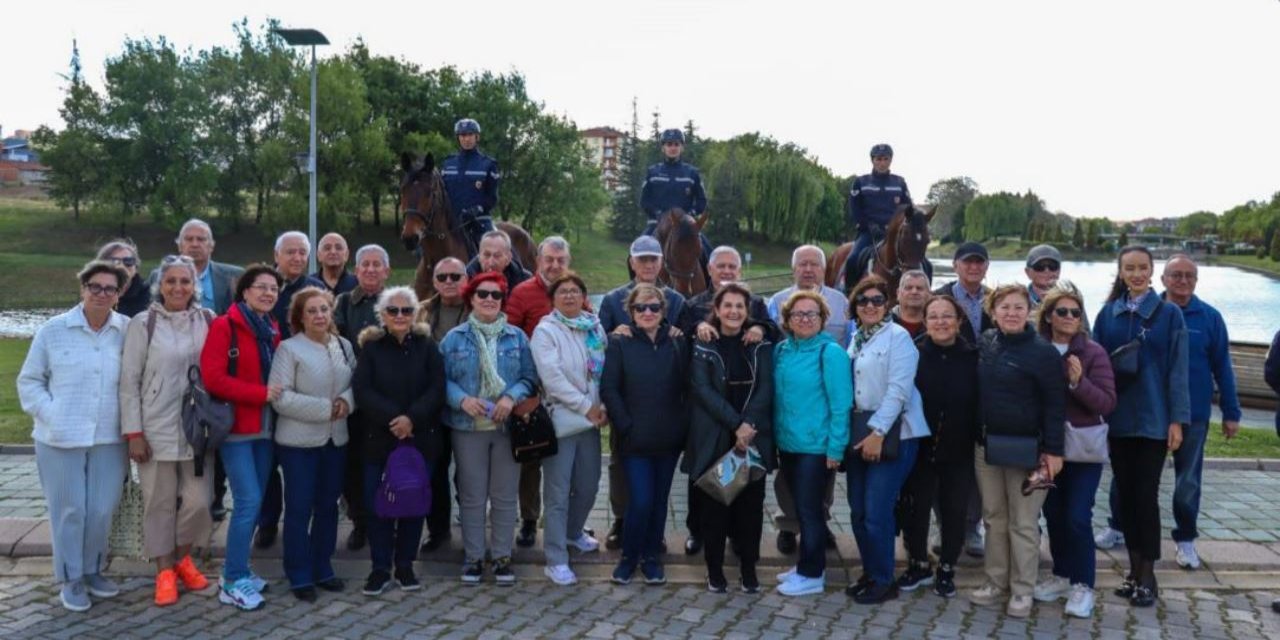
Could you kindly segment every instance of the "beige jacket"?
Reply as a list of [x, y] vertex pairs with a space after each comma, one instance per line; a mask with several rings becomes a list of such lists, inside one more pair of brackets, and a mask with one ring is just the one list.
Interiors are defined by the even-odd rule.
[[269, 383], [284, 388], [280, 398], [272, 403], [278, 415], [274, 440], [281, 445], [306, 448], [324, 446], [331, 438], [336, 446], [344, 446], [348, 441], [347, 418], [330, 420], [332, 402], [339, 398], [345, 400], [351, 412], [356, 409], [351, 383], [356, 362], [351, 345], [345, 338], [331, 336], [327, 345], [321, 345], [300, 333], [282, 342], [274, 355]]
[[[183, 434], [181, 413], [183, 396], [189, 385], [187, 375], [189, 366], [198, 365], [212, 313], [197, 307], [177, 312], [166, 311], [158, 301], [130, 320], [126, 330], [123, 349], [119, 386], [121, 434], [143, 433], [157, 461], [191, 460], [194, 455]], [[147, 331], [148, 317], [155, 315], [153, 334], [148, 338]]]

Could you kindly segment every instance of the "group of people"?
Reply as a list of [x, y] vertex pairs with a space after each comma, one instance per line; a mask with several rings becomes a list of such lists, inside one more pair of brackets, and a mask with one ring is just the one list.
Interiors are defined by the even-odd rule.
[[[569, 552], [590, 553], [601, 547], [587, 523], [603, 471], [602, 428], [610, 426], [609, 498], [615, 518], [604, 544], [622, 550], [613, 581], [662, 584], [669, 495], [677, 467], [690, 477], [687, 554], [704, 554], [709, 591], [727, 592], [726, 547], [737, 557], [739, 590], [757, 592], [766, 480], [754, 479], [727, 505], [692, 484], [727, 454], [750, 455], [776, 477], [778, 549], [798, 556], [794, 567], [778, 576], [778, 592], [793, 597], [824, 591], [832, 486], [842, 470], [863, 573], [845, 591], [859, 603], [878, 603], [927, 585], [943, 598], [955, 596], [955, 565], [973, 527], [969, 503], [980, 504], [986, 583], [968, 597], [1026, 617], [1033, 604], [1067, 598], [1066, 614], [1089, 617], [1094, 605], [1093, 500], [1107, 459], [1114, 469], [1112, 519], [1130, 553], [1129, 574], [1118, 594], [1141, 607], [1159, 597], [1152, 565], [1161, 556], [1157, 494], [1165, 454], [1175, 453], [1178, 562], [1192, 567], [1200, 467], [1213, 387], [1218, 386], [1229, 435], [1239, 418], [1222, 317], [1195, 295], [1196, 264], [1184, 255], [1165, 263], [1163, 295], [1153, 292], [1154, 259], [1140, 246], [1120, 250], [1116, 282], [1090, 328], [1079, 291], [1058, 281], [1063, 259], [1051, 246], [1034, 247], [1026, 260], [1030, 285], [983, 286], [989, 256], [980, 244], [961, 244], [953, 258], [957, 282], [932, 290], [923, 270], [904, 273], [896, 290], [874, 275], [863, 278], [847, 296], [821, 283], [827, 257], [817, 245], [794, 250], [792, 286], [764, 300], [741, 282], [741, 258], [733, 247], [716, 247], [708, 257], [714, 288], [689, 300], [658, 282], [662, 252], [656, 240], [642, 235], [629, 248], [634, 280], [605, 294], [597, 310], [561, 236], [542, 240], [532, 274], [512, 265], [510, 241], [501, 230], [483, 233], [478, 271], [451, 257], [433, 268], [435, 296], [421, 301], [411, 288], [388, 286], [390, 256], [377, 244], [356, 250], [352, 274], [345, 239], [330, 233], [318, 242], [319, 272], [305, 273], [311, 246], [301, 232], [286, 232], [275, 243], [274, 265], [254, 264], [243, 270], [212, 261], [213, 230], [193, 219], [179, 231], [177, 250], [144, 278], [136, 246], [111, 242], [80, 272], [81, 303], [40, 328], [18, 379], [21, 403], [34, 419], [38, 469], [49, 505], [62, 603], [77, 612], [119, 590], [102, 572], [111, 517], [132, 459], [144, 496], [144, 554], [156, 562], [156, 605], [209, 585], [190, 553], [208, 541], [213, 520], [226, 516], [218, 489], [222, 469], [233, 499], [218, 598], [241, 609], [261, 608], [267, 584], [250, 566], [250, 547], [272, 544], [283, 507], [283, 565], [292, 595], [306, 601], [347, 588], [332, 567], [342, 500], [354, 527], [347, 546], [370, 549], [371, 567], [363, 593], [419, 589], [413, 560], [450, 539], [454, 495], [460, 512], [465, 583], [513, 584], [512, 547], [535, 545], [541, 519], [547, 578], [562, 586], [576, 582]], [[370, 509], [390, 455], [399, 446], [414, 446], [427, 462], [434, 499], [427, 517], [384, 519]], [[234, 406], [234, 425], [225, 444], [197, 459], [181, 430], [181, 402], [193, 364], [208, 392]], [[506, 423], [516, 404], [538, 395], [554, 423], [559, 452], [532, 465], [516, 463]], [[1051, 575], [1037, 576], [1042, 512], [1054, 561]], [[895, 576], [894, 545], [900, 529], [910, 559]], [[941, 538], [930, 561], [929, 530], [935, 512]], [[1115, 353], [1136, 349], [1136, 370]]]

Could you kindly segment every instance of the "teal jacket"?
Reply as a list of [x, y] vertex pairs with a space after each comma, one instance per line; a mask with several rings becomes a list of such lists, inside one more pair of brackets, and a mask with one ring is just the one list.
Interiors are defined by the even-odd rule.
[[778, 448], [783, 452], [822, 455], [834, 460], [843, 460], [849, 439], [849, 415], [853, 400], [853, 391], [850, 358], [834, 339], [824, 331], [802, 341], [789, 336], [775, 350], [775, 371], [774, 432]]

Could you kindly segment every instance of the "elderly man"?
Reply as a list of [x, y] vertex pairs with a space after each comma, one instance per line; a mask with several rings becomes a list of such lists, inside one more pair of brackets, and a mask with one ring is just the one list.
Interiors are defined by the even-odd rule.
[[480, 241], [478, 254], [466, 266], [466, 272], [469, 277], [473, 277], [483, 272], [495, 272], [503, 274], [507, 280], [509, 290], [530, 278], [531, 274], [512, 259], [512, 244], [510, 238], [503, 230], [492, 230], [483, 234]]
[[1028, 289], [1033, 310], [1038, 308], [1043, 298], [1057, 283], [1060, 277], [1062, 258], [1061, 254], [1053, 245], [1042, 244], [1034, 247], [1028, 252], [1024, 271], [1030, 282]]
[[[715, 294], [724, 284], [741, 282], [741, 257], [738, 251], [730, 246], [722, 245], [712, 250], [709, 261], [709, 269], [714, 288], [690, 298], [685, 304], [677, 324], [684, 333], [692, 335], [696, 332], [699, 339], [708, 340], [716, 339], [715, 331], [706, 321], [712, 309]], [[748, 307], [750, 321], [756, 323], [744, 335], [745, 340], [756, 340], [767, 338], [776, 342], [781, 338], [781, 331], [769, 314], [767, 305], [763, 299], [753, 294]]]
[[891, 319], [896, 323], [905, 328], [913, 339], [924, 333], [925, 328], [924, 315], [926, 301], [930, 295], [929, 287], [930, 283], [929, 276], [922, 270], [915, 269], [904, 272], [900, 278], [896, 296], [897, 304], [891, 312]]
[[847, 346], [846, 330], [849, 323], [846, 297], [837, 289], [825, 286], [823, 282], [826, 265], [826, 255], [820, 247], [813, 245], [802, 245], [794, 250], [791, 260], [793, 279], [793, 285], [774, 294], [769, 300], [767, 306], [769, 317], [776, 323], [780, 323], [782, 306], [793, 293], [799, 290], [819, 291], [823, 296], [832, 312], [824, 330], [843, 346]]
[[[223, 263], [212, 261], [211, 257], [215, 246], [215, 242], [211, 228], [207, 223], [199, 219], [191, 218], [183, 224], [175, 240], [179, 254], [191, 258], [195, 266], [201, 286], [201, 306], [214, 311], [220, 315], [225, 313], [232, 303], [235, 283], [238, 277], [244, 272], [243, 268]], [[147, 282], [148, 289], [159, 279], [159, 268], [151, 272]]]
[[[602, 325], [606, 332], [613, 333], [620, 327], [626, 327], [630, 317], [624, 307], [625, 299], [637, 283], [656, 285], [663, 293], [666, 300], [666, 320], [672, 326], [676, 326], [685, 302], [684, 297], [678, 292], [659, 283], [658, 277], [662, 267], [662, 249], [657, 240], [650, 236], [642, 235], [633, 241], [629, 249], [629, 266], [634, 275], [633, 281], [609, 291], [602, 300], [599, 316]], [[615, 515], [621, 518], [621, 511], [615, 510]]]
[[[1230, 439], [1238, 432], [1241, 412], [1229, 350], [1229, 338], [1226, 324], [1220, 312], [1195, 295], [1198, 279], [1198, 268], [1192, 257], [1177, 253], [1166, 262], [1161, 279], [1166, 291], [1162, 296], [1166, 302], [1176, 304], [1182, 311], [1188, 334], [1188, 379], [1191, 401], [1191, 423], [1183, 429], [1182, 446], [1174, 452], [1175, 481], [1172, 502], [1175, 525], [1171, 533], [1176, 546], [1175, 562], [1184, 569], [1198, 569], [1201, 564], [1195, 544], [1200, 506], [1204, 451], [1212, 409], [1212, 399], [1216, 383], [1223, 420], [1222, 427], [1225, 438]], [[1111, 490], [1112, 515], [1109, 528], [1098, 535], [1095, 541], [1100, 547], [1107, 548], [1123, 541], [1117, 516], [1117, 496], [1113, 480]]]
[[331, 292], [335, 297], [353, 289], [358, 285], [357, 277], [347, 271], [346, 266], [350, 256], [347, 242], [343, 236], [335, 232], [330, 232], [321, 238], [317, 250], [317, 257], [320, 270], [310, 276], [321, 281], [327, 290]]
[[965, 311], [966, 318], [962, 318], [960, 331], [961, 335], [976, 345], [978, 337], [987, 329], [994, 327], [991, 317], [983, 310], [983, 303], [990, 289], [983, 284], [989, 265], [988, 251], [982, 244], [974, 242], [965, 242], [956, 249], [953, 260], [953, 267], [958, 279], [953, 283], [940, 286], [932, 292], [936, 295], [949, 295], [956, 299]]

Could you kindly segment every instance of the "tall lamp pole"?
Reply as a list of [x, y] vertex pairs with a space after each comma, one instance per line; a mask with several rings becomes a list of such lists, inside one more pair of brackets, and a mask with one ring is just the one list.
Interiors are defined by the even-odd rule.
[[307, 168], [309, 175], [309, 223], [308, 236], [310, 245], [308, 253], [308, 272], [317, 273], [316, 243], [317, 239], [317, 192], [316, 147], [317, 143], [316, 122], [317, 69], [316, 62], [316, 46], [330, 44], [326, 37], [316, 29], [294, 29], [276, 28], [272, 31], [283, 38], [290, 46], [311, 46], [310, 113], [310, 138]]

